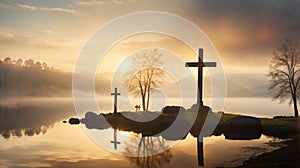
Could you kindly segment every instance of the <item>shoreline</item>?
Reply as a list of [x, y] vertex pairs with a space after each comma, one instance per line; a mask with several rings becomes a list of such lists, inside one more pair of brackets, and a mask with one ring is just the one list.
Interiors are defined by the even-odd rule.
[[[279, 138], [285, 141], [274, 143], [267, 144], [271, 146], [275, 144], [278, 148], [273, 151], [265, 153], [243, 161], [242, 165], [237, 167], [299, 167], [300, 163], [300, 130], [299, 132], [300, 124], [300, 117], [289, 117], [280, 116], [272, 118], [256, 118], [260, 120], [262, 127], [260, 134], [270, 137]], [[136, 130], [133, 132], [141, 133], [147, 136], [157, 133], [152, 129], [157, 127], [161, 128], [161, 123], [165, 123], [166, 126], [174, 121], [172, 120], [178, 116], [169, 112], [171, 114], [162, 114], [157, 118], [153, 121], [146, 123], [147, 127], [142, 121], [142, 125], [136, 126], [138, 124], [130, 122], [130, 120], [126, 119], [119, 113], [115, 114], [113, 113], [105, 114], [104, 116], [98, 117], [98, 115], [94, 113], [90, 113], [90, 117], [102, 118], [102, 119], [106, 118], [115, 128], [123, 128], [123, 130]], [[224, 133], [224, 125], [228, 120], [233, 118], [240, 117], [240, 115], [224, 113], [220, 119], [219, 124], [216, 128], [212, 135], [218, 135]], [[196, 123], [200, 123], [192, 126], [196, 129], [190, 129], [191, 136], [192, 134], [198, 135], [199, 130], [197, 128], [202, 128], [201, 124], [205, 113], [202, 113], [202, 115], [197, 116]], [[93, 122], [89, 123], [86, 117], [84, 124], [91, 124], [91, 129], [94, 125]], [[176, 137], [165, 137], [173, 140]], [[206, 109], [201, 109], [207, 113], [209, 111]], [[79, 119], [76, 119], [77, 122], [80, 123]], [[142, 113], [133, 113], [136, 115]], [[130, 127], [130, 125], [134, 125], [134, 127]], [[99, 127], [98, 123], [96, 127]]]
[[281, 146], [280, 148], [273, 151], [272, 152], [264, 153], [256, 157], [248, 159], [249, 160], [244, 161], [242, 165], [238, 167], [244, 168], [257, 167], [286, 167], [295, 168], [299, 167], [300, 163], [300, 158], [299, 154], [300, 150], [300, 135], [296, 135], [290, 139], [282, 142], [280, 142]]

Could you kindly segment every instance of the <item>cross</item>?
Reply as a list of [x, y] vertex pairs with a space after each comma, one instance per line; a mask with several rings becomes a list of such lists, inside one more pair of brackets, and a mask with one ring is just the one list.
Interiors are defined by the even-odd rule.
[[117, 139], [117, 129], [114, 129], [114, 141], [109, 141], [114, 144], [114, 149], [117, 149], [117, 144], [121, 144], [121, 142], [118, 142]]
[[113, 95], [114, 95], [114, 113], [118, 112], [117, 111], [117, 96], [121, 94], [119, 93], [117, 93], [117, 88], [115, 88], [115, 92], [110, 94]]
[[198, 62], [186, 62], [185, 66], [188, 67], [198, 67], [198, 85], [197, 100], [197, 104], [203, 106], [203, 99], [202, 101], [203, 95], [202, 87], [203, 83], [203, 67], [216, 67], [216, 62], [203, 62], [203, 50], [201, 47], [199, 50], [198, 58]]

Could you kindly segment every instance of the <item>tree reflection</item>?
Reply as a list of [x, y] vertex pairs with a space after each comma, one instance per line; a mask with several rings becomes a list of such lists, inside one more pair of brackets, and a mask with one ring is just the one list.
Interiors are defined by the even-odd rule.
[[5, 139], [9, 139], [9, 138], [14, 136], [17, 137], [22, 137], [23, 135], [28, 136], [32, 136], [42, 134], [40, 133], [45, 134], [47, 132], [48, 128], [52, 126], [53, 125], [42, 125], [32, 128], [24, 128], [9, 130], [0, 130], [0, 132], [1, 136], [5, 138]]
[[136, 154], [136, 157], [127, 157], [125, 158], [131, 162], [129, 163], [135, 164], [137, 167], [142, 168], [156, 168], [161, 166], [166, 163], [170, 163], [173, 156], [173, 155], [170, 149], [168, 149], [168, 145], [162, 137], [141, 137], [140, 139], [136, 138], [132, 138], [130, 142], [131, 143], [126, 143], [125, 152], [126, 155], [131, 156], [135, 156]]
[[3, 138], [8, 139], [11, 137], [34, 136], [35, 135], [45, 134], [50, 127], [51, 129], [54, 125], [54, 123], [67, 117], [71, 115], [70, 109], [70, 107], [65, 105], [66, 104], [55, 103], [55, 107], [51, 102], [45, 102], [48, 104], [44, 104], [40, 102], [36, 104], [27, 103], [29, 104], [22, 104], [6, 105], [0, 104], [0, 134]]

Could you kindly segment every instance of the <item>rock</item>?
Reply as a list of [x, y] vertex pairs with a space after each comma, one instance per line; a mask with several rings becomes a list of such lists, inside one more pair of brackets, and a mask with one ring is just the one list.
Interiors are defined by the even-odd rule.
[[122, 112], [121, 114], [125, 117], [132, 120], [139, 122], [146, 122], [151, 121], [157, 118], [162, 113], [156, 112], [145, 111], [141, 111], [137, 113], [135, 112]]
[[207, 111], [205, 112], [211, 111], [210, 107], [202, 105], [196, 104], [194, 104], [191, 106], [192, 107], [188, 109], [188, 111], [195, 112], [200, 112]]
[[[212, 114], [212, 111], [210, 107], [197, 104], [193, 104], [190, 109], [186, 110], [192, 115], [190, 116], [195, 116], [192, 118], [196, 118], [193, 123], [194, 123], [193, 128], [191, 128], [195, 131], [194, 129], [196, 128], [200, 134], [200, 130], [202, 129], [203, 125], [206, 120], [210, 120], [214, 118], [211, 114]], [[209, 118], [206, 117], [210, 116], [209, 117]]]
[[220, 124], [219, 123], [213, 132], [212, 135], [217, 136], [221, 136], [223, 134], [224, 130], [224, 129], [223, 125]]
[[[202, 135], [205, 131], [205, 135], [209, 136], [207, 131], [209, 131], [209, 129], [206, 129], [202, 131], [204, 125], [204, 124], [206, 120], [210, 120], [215, 117], [211, 116], [212, 113], [210, 108], [206, 106], [200, 106], [196, 104], [194, 104], [191, 108], [187, 110], [193, 118], [196, 118], [193, 120], [191, 120], [193, 125], [190, 130], [190, 132], [194, 137], [198, 137], [200, 134], [202, 132]], [[205, 123], [209, 125], [206, 125], [206, 126], [210, 125], [212, 123], [210, 122]], [[210, 134], [213, 130], [209, 133]], [[205, 127], [207, 128], [209, 127]]]
[[168, 140], [178, 140], [185, 139], [187, 135], [188, 134], [191, 127], [191, 125], [188, 120], [184, 117], [180, 115], [175, 118], [172, 118], [170, 115], [165, 117], [164, 122], [166, 122], [171, 125], [168, 127], [159, 134], [164, 138]]
[[259, 139], [261, 135], [262, 127], [262, 125], [259, 119], [254, 117], [246, 116], [240, 116], [242, 117], [237, 117], [230, 119], [225, 122], [223, 126], [225, 138], [227, 139], [246, 140], [255, 139]]
[[80, 120], [77, 118], [70, 118], [69, 120], [69, 124], [74, 125], [80, 124]]
[[110, 124], [106, 121], [105, 117], [101, 114], [97, 115], [96, 113], [91, 112], [87, 112], [85, 115], [85, 117], [82, 121], [86, 126], [89, 129], [105, 129], [110, 127]]
[[295, 118], [292, 116], [274, 116], [273, 119], [277, 119], [286, 118]]
[[180, 106], [167, 106], [163, 108], [162, 111], [163, 114], [176, 114], [180, 112], [184, 112], [186, 109], [184, 107]]
[[267, 125], [263, 125], [262, 130], [262, 132], [264, 135], [271, 136], [279, 138], [287, 138], [291, 136], [289, 135], [295, 134], [297, 133], [297, 129], [295, 128], [283, 126], [278, 125], [274, 124], [265, 124]]
[[265, 124], [267, 125], [263, 125], [262, 128], [262, 133], [267, 135], [273, 128], [278, 127], [278, 125], [274, 124]]

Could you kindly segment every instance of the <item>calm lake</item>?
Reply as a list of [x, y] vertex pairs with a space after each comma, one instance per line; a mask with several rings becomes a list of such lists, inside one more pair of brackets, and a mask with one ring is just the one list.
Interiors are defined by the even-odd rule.
[[[199, 151], [197, 147], [197, 139], [189, 135], [183, 140], [177, 142], [173, 147], [166, 151], [156, 155], [145, 157], [132, 157], [116, 154], [116, 153], [137, 151], [138, 147], [138, 140], [142, 138], [140, 135], [130, 132], [117, 131], [111, 128], [101, 130], [93, 129], [87, 129], [84, 124], [78, 125], [71, 125], [61, 122], [77, 115], [82, 117], [86, 113], [76, 114], [72, 101], [72, 99], [58, 98], [41, 98], [39, 99], [9, 99], [1, 101], [0, 116], [0, 130], [1, 134], [0, 143], [0, 167], [89, 167], [198, 167]], [[277, 147], [270, 146], [269, 143], [277, 142], [281, 140], [261, 135], [261, 139], [253, 140], [228, 140], [222, 135], [218, 136], [205, 137], [202, 150], [204, 161], [204, 167], [233, 167], [241, 165], [243, 161], [263, 153], [275, 150]], [[235, 98], [226, 100], [225, 112], [229, 111], [235, 113], [271, 117], [274, 115], [291, 115], [292, 112], [287, 105], [279, 105], [269, 99], [260, 99]], [[88, 132], [99, 133], [98, 140], [106, 143], [105, 147], [97, 144], [94, 139], [88, 136]], [[111, 142], [116, 134], [119, 138], [117, 148]], [[159, 137], [152, 137], [164, 142], [166, 146], [171, 141], [166, 141]], [[134, 137], [134, 140], [127, 138], [121, 138], [125, 134]], [[103, 108], [112, 109], [112, 105], [108, 103]], [[236, 104], [233, 102], [240, 102]]]

